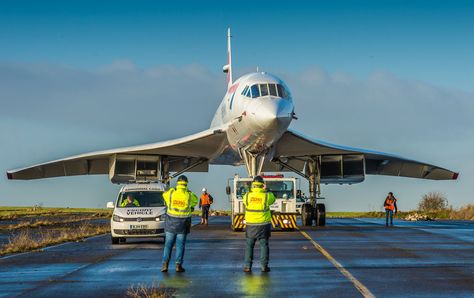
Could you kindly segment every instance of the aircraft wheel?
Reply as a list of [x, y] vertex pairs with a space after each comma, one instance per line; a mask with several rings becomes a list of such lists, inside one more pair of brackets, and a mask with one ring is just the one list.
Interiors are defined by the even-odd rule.
[[119, 244], [119, 238], [117, 237], [111, 237], [111, 241], [113, 245], [114, 244], [115, 246], [115, 244]]
[[312, 222], [313, 216], [312, 217], [313, 209], [312, 211], [313, 207], [309, 204], [304, 204], [302, 207], [301, 219], [302, 219], [303, 226], [312, 226]]
[[120, 238], [119, 239], [120, 244], [121, 243], [125, 243], [126, 242], [126, 238], [122, 237]]
[[326, 217], [325, 204], [317, 204], [316, 213], [316, 222], [317, 226], [325, 226], [326, 224]]

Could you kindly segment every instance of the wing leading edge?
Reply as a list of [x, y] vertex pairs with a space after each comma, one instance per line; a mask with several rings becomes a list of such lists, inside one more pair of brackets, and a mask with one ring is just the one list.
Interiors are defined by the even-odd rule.
[[[458, 173], [433, 165], [401, 157], [396, 155], [375, 151], [337, 145], [318, 140], [311, 139], [297, 132], [289, 130], [282, 137], [276, 145], [274, 157], [278, 160], [284, 160], [292, 167], [303, 171], [305, 160], [312, 156], [321, 156], [323, 162], [327, 167], [326, 172], [330, 174], [329, 183], [337, 183], [344, 180], [345, 172], [342, 170], [347, 163], [347, 169], [354, 172], [347, 175], [355, 174], [353, 165], [359, 160], [363, 166], [363, 174], [378, 175], [385, 175], [437, 180], [454, 180], [458, 178]], [[264, 170], [277, 170], [278, 165], [273, 162], [272, 164], [268, 163], [264, 166]], [[340, 173], [341, 179], [337, 177]], [[280, 166], [279, 170], [283, 170]]]
[[226, 136], [225, 132], [226, 126], [206, 130], [192, 135], [177, 139], [144, 145], [120, 148], [94, 152], [78, 155], [43, 163], [24, 168], [7, 171], [7, 179], [23, 180], [38, 179], [65, 176], [101, 174], [110, 174], [112, 164], [117, 156], [122, 157], [129, 160], [138, 159], [145, 161], [158, 161], [153, 157], [166, 156], [170, 172], [176, 172], [181, 171], [191, 164], [199, 162], [200, 164], [188, 171], [205, 172], [208, 170], [209, 160], [219, 153], [222, 148], [225, 144]]

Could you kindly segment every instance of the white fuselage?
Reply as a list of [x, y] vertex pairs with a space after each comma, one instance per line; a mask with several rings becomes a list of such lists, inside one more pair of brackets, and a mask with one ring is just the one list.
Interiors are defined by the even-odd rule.
[[[239, 150], [244, 149], [252, 153], [260, 153], [270, 148], [279, 139], [289, 126], [294, 114], [294, 107], [292, 99], [287, 87], [282, 80], [272, 75], [262, 72], [246, 74], [236, 80], [229, 88], [216, 112], [211, 124], [211, 128], [226, 124], [230, 125], [227, 134], [228, 148], [224, 148], [224, 152], [222, 152], [220, 158], [226, 157], [226, 161], [233, 155], [236, 163], [240, 162]], [[221, 163], [217, 160], [212, 163]]]

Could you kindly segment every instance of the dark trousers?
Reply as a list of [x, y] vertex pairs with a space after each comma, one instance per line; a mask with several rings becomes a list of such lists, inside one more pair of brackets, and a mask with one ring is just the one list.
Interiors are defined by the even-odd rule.
[[389, 224], [389, 218], [390, 220], [390, 224], [392, 227], [393, 225], [393, 210], [386, 209], [385, 212], [386, 210], [386, 226], [388, 226]]
[[207, 221], [209, 214], [210, 205], [202, 205], [202, 219], [206, 219]]
[[[257, 240], [256, 238], [246, 238], [245, 262], [245, 267], [251, 268], [252, 266], [254, 250], [255, 244]], [[261, 267], [264, 267], [268, 265], [269, 259], [269, 246], [268, 244], [269, 238], [261, 238], [259, 239], [260, 247], [260, 261]]]

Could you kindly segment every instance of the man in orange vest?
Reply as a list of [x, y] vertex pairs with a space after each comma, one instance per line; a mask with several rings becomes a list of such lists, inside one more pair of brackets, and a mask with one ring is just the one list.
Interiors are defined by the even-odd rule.
[[390, 224], [392, 227], [393, 225], [393, 214], [394, 212], [397, 213], [397, 203], [396, 205], [397, 200], [393, 195], [392, 191], [391, 193], [390, 191], [384, 202], [384, 206], [386, 213], [386, 226], [388, 226], [389, 224], [389, 217], [390, 219]]
[[208, 223], [208, 219], [210, 207], [213, 202], [213, 197], [208, 193], [206, 188], [203, 188], [202, 190], [202, 194], [200, 198], [199, 204], [199, 208], [202, 208], [202, 215], [201, 224], [203, 224], [207, 225]]

